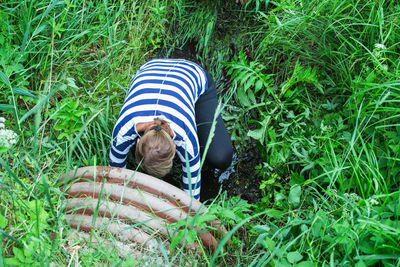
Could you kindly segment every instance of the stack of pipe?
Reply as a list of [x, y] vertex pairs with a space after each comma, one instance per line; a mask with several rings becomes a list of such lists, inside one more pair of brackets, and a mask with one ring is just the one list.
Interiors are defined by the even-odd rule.
[[[100, 231], [106, 230], [123, 242], [135, 242], [151, 249], [157, 246], [157, 236], [164, 240], [168, 240], [173, 236], [169, 233], [167, 225], [194, 216], [200, 216], [208, 211], [206, 207], [180, 189], [164, 181], [140, 172], [120, 168], [99, 166], [84, 167], [71, 171], [61, 179], [64, 184], [66, 199], [67, 221], [71, 227], [88, 232], [94, 229]], [[226, 233], [225, 228], [217, 221], [210, 221], [209, 224], [213, 231], [203, 231], [206, 229], [198, 229], [198, 236], [205, 248], [214, 251], [218, 244], [216, 237], [220, 237]], [[189, 248], [196, 250], [198, 245], [194, 244]]]

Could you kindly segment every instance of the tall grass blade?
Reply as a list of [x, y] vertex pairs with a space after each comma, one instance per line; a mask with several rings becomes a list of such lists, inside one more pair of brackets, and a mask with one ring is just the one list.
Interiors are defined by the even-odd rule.
[[24, 96], [26, 96], [34, 98], [38, 98], [38, 97], [27, 91], [23, 89], [19, 88], [13, 88], [12, 91], [16, 94]]
[[45, 97], [40, 100], [39, 101], [36, 105], [20, 118], [19, 122], [20, 124], [26, 120], [29, 117], [43, 107], [48, 101], [58, 90], [59, 89], [54, 89]]
[[42, 176], [42, 182], [46, 197], [47, 200], [50, 208], [51, 213], [52, 213], [54, 218], [57, 218], [57, 215], [55, 211], [55, 208], [51, 199], [50, 193], [49, 186], [46, 180], [44, 175], [42, 173], [41, 178]]
[[2, 159], [4, 158], [0, 158], [0, 163], [7, 172], [14, 180], [16, 182], [21, 186], [23, 190], [25, 190], [28, 195], [30, 193], [28, 189], [25, 185], [13, 172], [9, 167], [7, 163]]

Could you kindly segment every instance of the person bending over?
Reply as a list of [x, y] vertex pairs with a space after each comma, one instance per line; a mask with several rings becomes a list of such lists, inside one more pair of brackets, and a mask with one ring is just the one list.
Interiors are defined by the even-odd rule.
[[[216, 86], [210, 74], [195, 63], [181, 59], [154, 59], [142, 65], [134, 77], [113, 131], [109, 160], [109, 166], [126, 168], [127, 155], [131, 147], [136, 143], [135, 159], [143, 171], [150, 175], [160, 178], [166, 175], [171, 169], [176, 151], [182, 163], [184, 191], [196, 199], [200, 198], [201, 183], [200, 164], [201, 154], [208, 138], [211, 126], [218, 103]], [[206, 161], [213, 167], [219, 169], [225, 169], [231, 165], [233, 150], [231, 142], [220, 114], [217, 119], [214, 135], [206, 156]]]

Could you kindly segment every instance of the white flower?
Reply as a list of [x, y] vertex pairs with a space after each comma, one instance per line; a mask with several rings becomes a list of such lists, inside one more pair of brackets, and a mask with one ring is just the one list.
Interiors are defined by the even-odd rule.
[[384, 50], [385, 48], [386, 50], [386, 46], [384, 44], [376, 43], [375, 46], [375, 48]]
[[380, 203], [378, 201], [374, 199], [371, 199], [369, 200], [370, 204], [374, 206], [374, 205], [378, 205]]
[[351, 194], [346, 193], [342, 194], [350, 200], [354, 202], [358, 202], [359, 201], [363, 199], [358, 195], [354, 193], [349, 193]]
[[17, 135], [14, 131], [6, 129], [4, 129], [5, 127], [5, 123], [4, 125], [5, 119], [2, 117], [0, 117], [0, 148], [9, 148], [17, 142]]

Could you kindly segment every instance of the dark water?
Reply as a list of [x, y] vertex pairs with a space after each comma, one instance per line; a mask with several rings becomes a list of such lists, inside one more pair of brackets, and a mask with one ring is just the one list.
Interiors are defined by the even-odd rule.
[[222, 189], [222, 192], [226, 191], [227, 195], [231, 197], [235, 196], [239, 196], [243, 199], [247, 200], [251, 203], [256, 203], [261, 199], [259, 187], [261, 179], [254, 167], [262, 162], [259, 156], [259, 154], [255, 146], [249, 145], [245, 151], [236, 152], [232, 166], [224, 171], [212, 169], [206, 166], [202, 172], [202, 183], [201, 200], [204, 201], [216, 197], [220, 188]]

